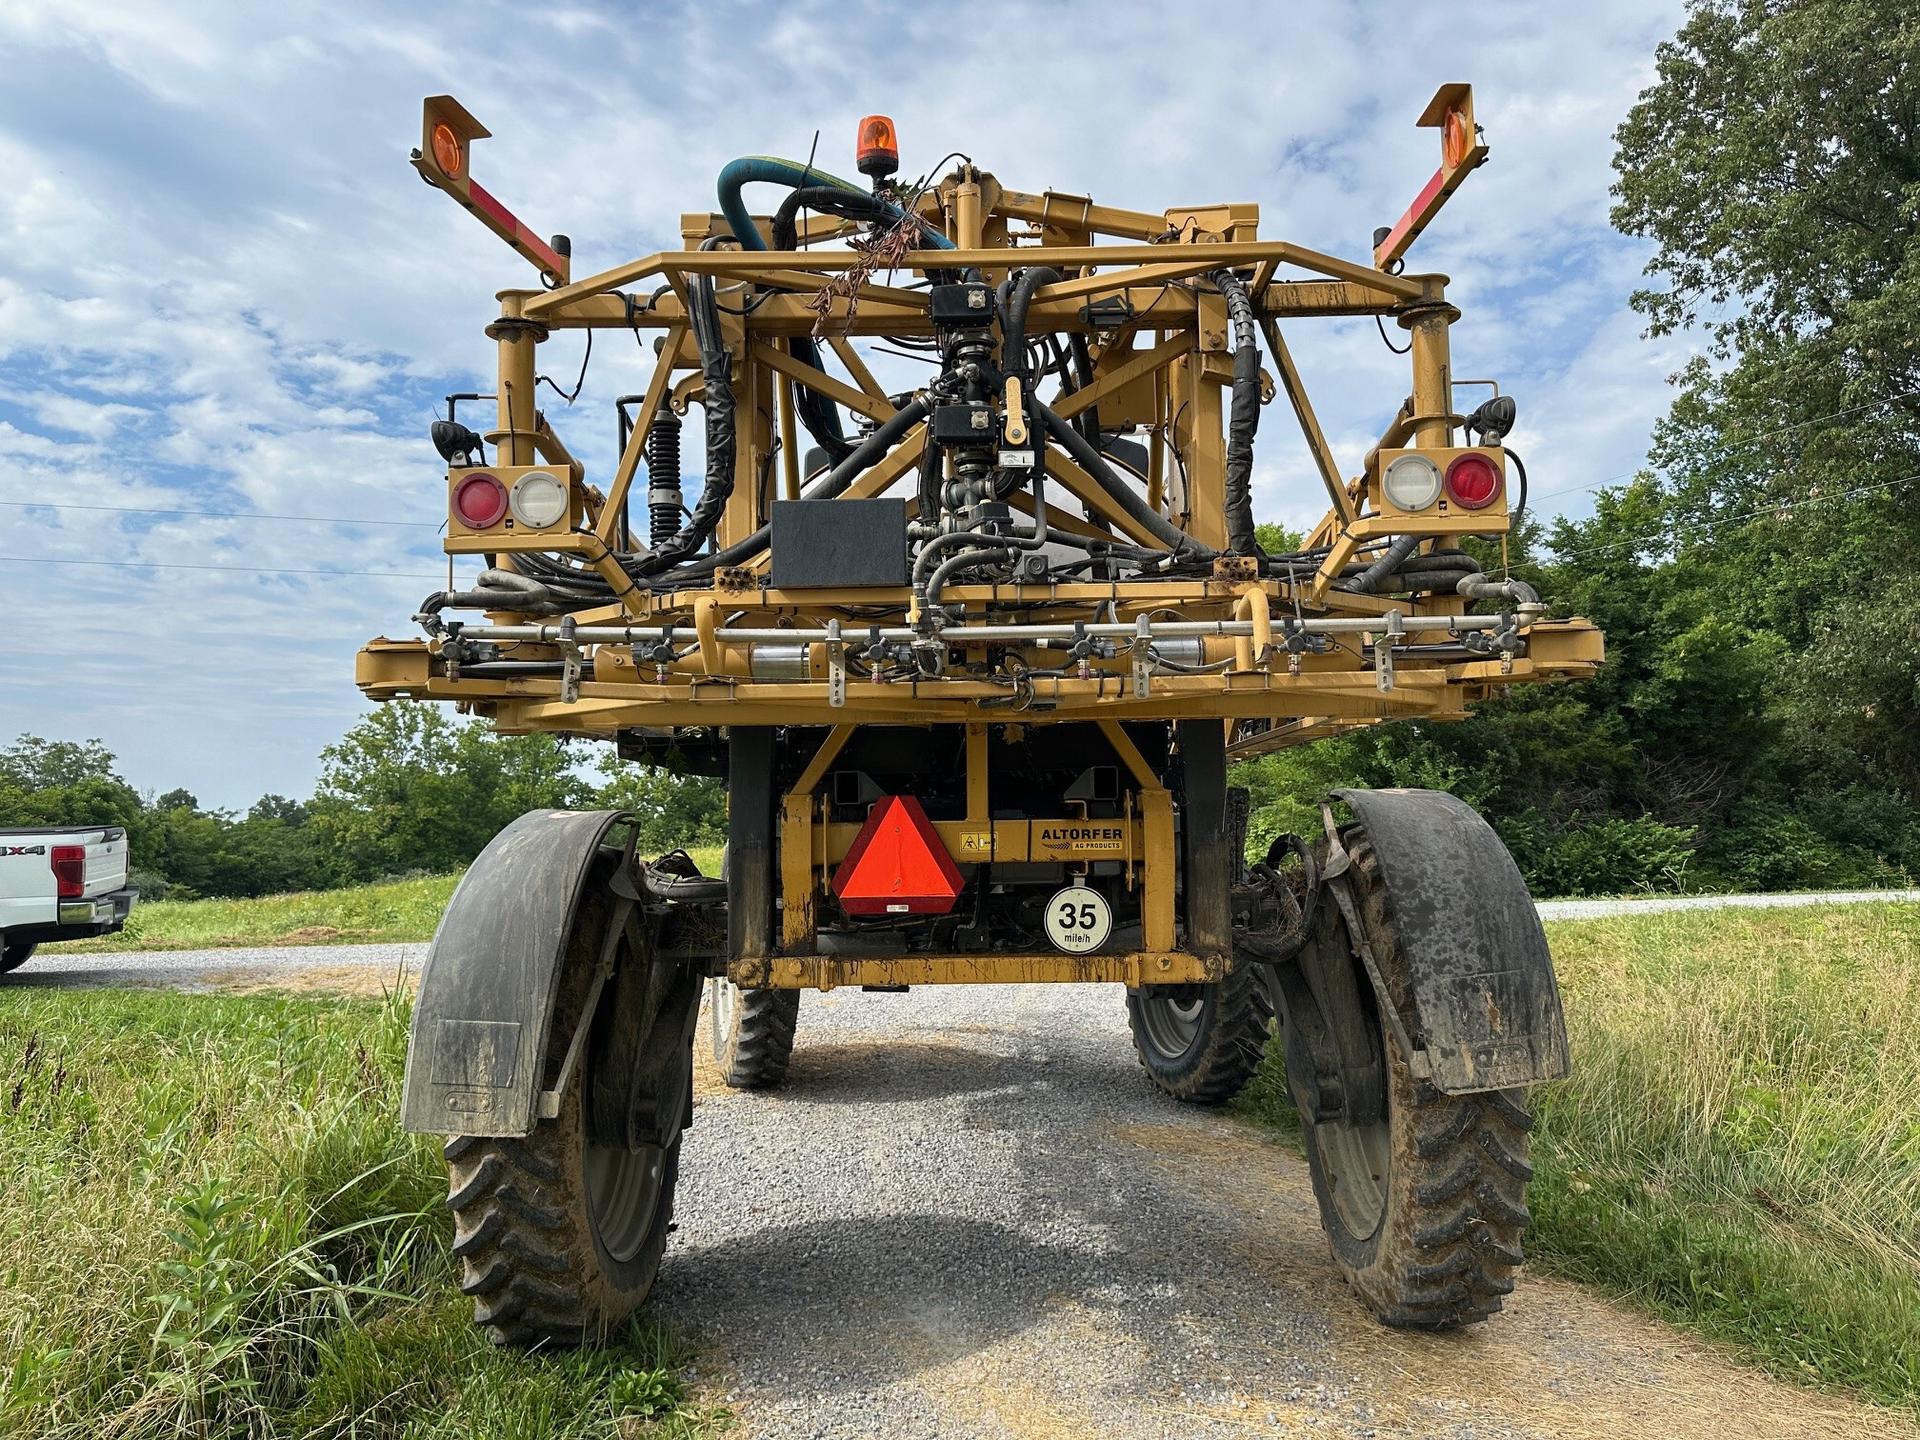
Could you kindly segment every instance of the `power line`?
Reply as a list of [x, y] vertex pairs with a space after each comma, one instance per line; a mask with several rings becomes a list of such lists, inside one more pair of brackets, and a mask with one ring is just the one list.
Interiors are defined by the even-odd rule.
[[340, 578], [393, 578], [436, 582], [445, 579], [440, 575], [425, 575], [408, 572], [379, 572], [359, 570], [337, 570], [238, 566], [173, 562], [146, 562], [0, 555], [0, 563], [55, 565], [78, 565], [146, 570], [163, 569], [278, 575], [314, 576]]
[[[1848, 409], [1814, 416], [1787, 426], [1746, 438], [1740, 443], [1755, 444], [1825, 421], [1843, 418], [1867, 411], [1883, 408], [1905, 399], [1920, 397], [1920, 388]], [[1631, 471], [1608, 477], [1588, 485], [1565, 488], [1533, 495], [1529, 498], [1529, 505], [1549, 498], [1597, 490], [1620, 480], [1630, 479], [1639, 474], [1643, 466]]]
[[1643, 541], [1663, 537], [1674, 537], [1705, 533], [1762, 516], [1809, 505], [1853, 498], [1867, 494], [1895, 489], [1920, 482], [1920, 473], [1901, 478], [1824, 495], [1807, 495], [1775, 502], [1744, 512], [1665, 530], [1653, 530], [1619, 540], [1556, 555], [1556, 561], [1564, 562], [1635, 546]]
[[155, 515], [261, 520], [324, 524], [369, 525], [439, 529], [441, 522], [291, 515], [256, 512], [221, 512], [204, 510], [140, 507], [31, 500], [0, 500], [0, 506], [8, 507]]

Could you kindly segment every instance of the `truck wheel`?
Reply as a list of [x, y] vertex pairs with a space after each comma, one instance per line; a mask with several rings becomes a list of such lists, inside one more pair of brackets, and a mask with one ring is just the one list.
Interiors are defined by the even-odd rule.
[[21, 942], [0, 947], [0, 974], [8, 973], [22, 965], [32, 958], [37, 949], [37, 942]]
[[575, 1345], [602, 1336], [642, 1303], [655, 1278], [669, 1233], [680, 1143], [632, 1150], [588, 1140], [577, 1071], [554, 1119], [540, 1122], [525, 1138], [454, 1137], [444, 1146], [449, 1168], [449, 1205], [455, 1216], [454, 1252], [462, 1266], [461, 1291], [475, 1299], [475, 1320], [500, 1346]]
[[[1391, 1028], [1380, 1026], [1387, 1073], [1385, 1117], [1361, 1127], [1337, 1120], [1303, 1124], [1313, 1187], [1336, 1261], [1360, 1297], [1382, 1323], [1403, 1328], [1442, 1330], [1482, 1321], [1501, 1307], [1523, 1257], [1530, 1120], [1523, 1089], [1448, 1096], [1414, 1077]], [[1345, 841], [1352, 857], [1356, 908], [1384, 975], [1401, 973], [1375, 856], [1357, 829]]]
[[742, 988], [723, 976], [708, 980], [710, 1030], [714, 1058], [724, 1083], [735, 1089], [773, 1088], [785, 1080], [796, 1033], [799, 990]]
[[1257, 1071], [1275, 1007], [1265, 987], [1266, 967], [1241, 963], [1221, 981], [1207, 984], [1144, 987], [1128, 991], [1127, 1004], [1130, 1026], [1139, 1060], [1156, 1086], [1177, 1099], [1201, 1105], [1219, 1105], [1235, 1097]]

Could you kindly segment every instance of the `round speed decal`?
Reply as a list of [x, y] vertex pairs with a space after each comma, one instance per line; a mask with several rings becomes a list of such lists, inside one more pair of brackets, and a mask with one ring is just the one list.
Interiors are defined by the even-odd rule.
[[1107, 941], [1112, 927], [1112, 914], [1108, 901], [1101, 893], [1082, 885], [1073, 885], [1056, 892], [1047, 902], [1044, 917], [1047, 935], [1056, 948], [1069, 953], [1085, 953], [1095, 950]]

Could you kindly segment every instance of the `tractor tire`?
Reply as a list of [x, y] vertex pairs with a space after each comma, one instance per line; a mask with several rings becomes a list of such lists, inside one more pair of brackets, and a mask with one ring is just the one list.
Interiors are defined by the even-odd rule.
[[[601, 1343], [643, 1303], [656, 1277], [672, 1225], [682, 1130], [676, 1124], [668, 1141], [631, 1148], [597, 1139], [589, 1126], [588, 1095], [598, 1055], [620, 1019], [619, 994], [609, 990], [588, 1023], [586, 1043], [561, 1092], [556, 1115], [538, 1121], [524, 1138], [454, 1137], [444, 1147], [455, 1228], [452, 1250], [461, 1267], [460, 1289], [474, 1300], [474, 1319], [497, 1345], [546, 1348]], [[556, 1084], [562, 1056], [588, 997], [606, 913], [601, 909], [580, 914], [568, 942], [567, 971], [556, 1005], [545, 1083]], [[687, 1031], [658, 1029], [655, 1041], [677, 1052], [660, 1058], [679, 1067], [687, 1095], [691, 1093], [692, 1051]], [[644, 960], [626, 951], [620, 974]]]
[[474, 1319], [499, 1346], [573, 1346], [602, 1339], [643, 1302], [657, 1273], [670, 1229], [680, 1145], [630, 1150], [590, 1143], [584, 1121], [580, 1073], [576, 1071], [556, 1118], [539, 1122], [525, 1138], [454, 1137], [444, 1146], [449, 1168], [449, 1205], [456, 1219], [453, 1252], [462, 1265], [461, 1291], [474, 1299]]
[[1275, 1011], [1265, 967], [1242, 962], [1221, 981], [1207, 984], [1143, 987], [1127, 992], [1129, 1023], [1139, 1061], [1155, 1085], [1176, 1100], [1215, 1107], [1232, 1099], [1244, 1088], [1259, 1067]]
[[[1531, 1125], [1524, 1089], [1447, 1096], [1414, 1076], [1391, 1027], [1380, 1025], [1387, 1075], [1385, 1117], [1366, 1126], [1306, 1120], [1304, 1133], [1313, 1187], [1336, 1262], [1362, 1301], [1386, 1326], [1441, 1331], [1483, 1321], [1500, 1309], [1523, 1257]], [[1352, 857], [1356, 908], [1383, 975], [1402, 974], [1377, 862], [1358, 829], [1345, 841]]]
[[37, 950], [37, 942], [21, 942], [0, 947], [0, 974], [9, 973], [31, 959]]
[[799, 990], [741, 988], [725, 977], [714, 977], [708, 981], [709, 1021], [714, 1061], [726, 1086], [737, 1089], [768, 1089], [784, 1083], [795, 1039]]

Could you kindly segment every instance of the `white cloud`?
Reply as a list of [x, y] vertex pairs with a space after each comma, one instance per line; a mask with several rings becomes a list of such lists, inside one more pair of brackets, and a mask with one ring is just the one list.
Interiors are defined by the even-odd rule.
[[[350, 655], [367, 635], [408, 631], [407, 615], [437, 572], [438, 468], [423, 434], [441, 393], [491, 387], [491, 291], [531, 276], [471, 219], [424, 188], [406, 164], [422, 95], [454, 90], [496, 134], [476, 151], [476, 174], [532, 225], [573, 235], [579, 275], [676, 242], [679, 213], [713, 205], [712, 176], [733, 154], [805, 153], [819, 129], [819, 164], [845, 173], [858, 116], [884, 110], [898, 121], [910, 168], [958, 147], [1009, 182], [1137, 206], [1256, 198], [1266, 233], [1357, 257], [1432, 171], [1435, 137], [1411, 123], [1437, 82], [1474, 77], [1493, 154], [1415, 251], [1416, 266], [1449, 272], [1467, 317], [1454, 333], [1457, 374], [1497, 373], [1520, 396], [1523, 443], [1541, 491], [1588, 483], [1637, 464], [1681, 349], [1642, 343], [1626, 303], [1642, 253], [1606, 229], [1611, 131], [1648, 77], [1653, 44], [1678, 23], [1676, 0], [1566, 10], [1507, 1], [1479, 6], [1469, 27], [1448, 7], [1198, 5], [1178, 16], [1144, 1], [890, 5], [874, 0], [526, 7], [0, 3], [0, 43], [11, 60], [0, 124], [0, 500], [427, 521], [419, 528], [0, 507], [0, 555], [146, 566], [4, 565], [15, 620], [0, 643], [0, 731], [105, 736], [137, 781], [240, 806], [264, 789], [305, 792], [318, 748], [356, 713]], [[1341, 461], [1352, 467], [1406, 393], [1406, 370], [1367, 321], [1290, 326], [1289, 338]], [[548, 410], [597, 474], [612, 460], [611, 397], [645, 384], [644, 356], [604, 333], [579, 405]], [[1267, 410], [1256, 485], [1262, 515], [1302, 526], [1319, 516], [1322, 491], [1283, 405]], [[262, 576], [178, 565], [393, 572], [415, 579]], [[546, 363], [570, 385], [581, 341], [561, 336]], [[982, 52], [1031, 63], [980, 65]]]

